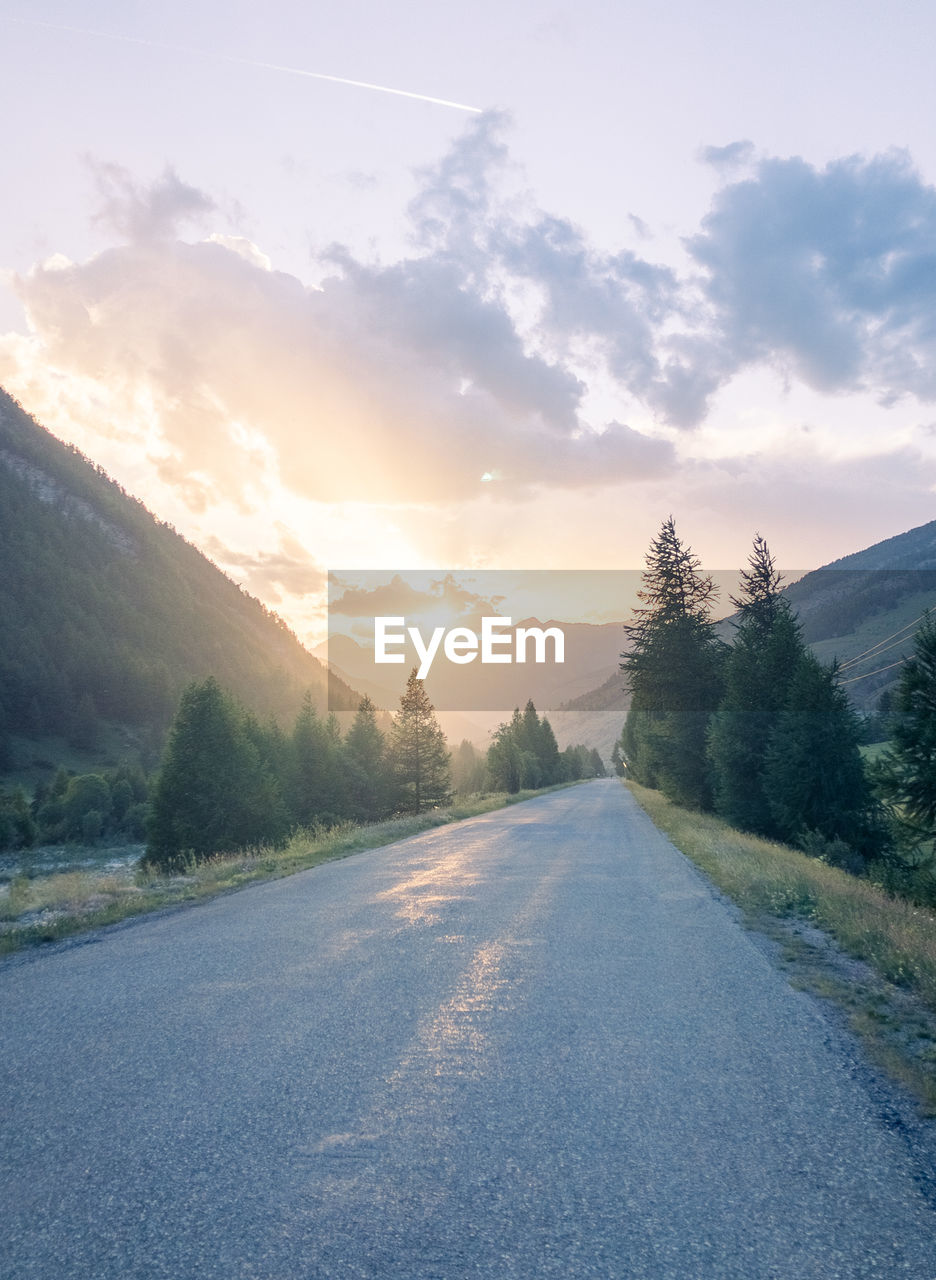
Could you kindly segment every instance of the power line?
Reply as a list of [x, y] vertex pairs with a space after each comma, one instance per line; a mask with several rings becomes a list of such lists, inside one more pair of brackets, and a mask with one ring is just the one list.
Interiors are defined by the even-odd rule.
[[841, 665], [840, 670], [843, 670], [857, 663], [866, 657], [872, 655], [890, 640], [900, 635], [914, 626], [925, 618], [928, 610], [908, 624], [887, 636], [866, 650]]
[[862, 680], [899, 666], [908, 661], [910, 655], [907, 656], [895, 662], [870, 672], [840, 682], [842, 685]]

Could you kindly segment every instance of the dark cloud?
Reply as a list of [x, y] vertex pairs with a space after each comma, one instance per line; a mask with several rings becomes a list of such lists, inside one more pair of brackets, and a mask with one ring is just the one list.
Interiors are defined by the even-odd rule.
[[720, 334], [722, 381], [746, 364], [761, 363], [782, 369], [822, 392], [871, 390], [885, 402], [908, 393], [927, 401], [936, 396], [936, 190], [922, 182], [903, 151], [872, 158], [849, 157], [819, 169], [798, 158], [762, 160], [752, 178], [723, 188], [699, 233], [685, 243], [705, 275], [704, 290]]

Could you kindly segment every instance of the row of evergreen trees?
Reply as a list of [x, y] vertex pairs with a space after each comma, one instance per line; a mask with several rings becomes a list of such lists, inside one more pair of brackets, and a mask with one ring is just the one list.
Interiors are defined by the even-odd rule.
[[822, 665], [806, 646], [764, 539], [757, 535], [738, 598], [730, 598], [737, 611], [734, 640], [730, 647], [718, 637], [711, 614], [716, 594], [712, 578], [702, 573], [697, 556], [679, 540], [671, 516], [650, 546], [640, 597], [642, 604], [626, 629], [632, 646], [621, 660], [633, 698], [620, 744], [630, 776], [686, 806], [712, 810], [739, 828], [801, 847], [856, 870], [881, 854], [889, 839], [882, 809], [867, 778], [859, 750], [861, 727], [836, 679], [836, 668]]
[[540, 718], [531, 699], [522, 713], [516, 708], [511, 720], [496, 729], [487, 756], [487, 772], [489, 785], [494, 789], [515, 793], [522, 789], [533, 789], [569, 781], [606, 776], [604, 764], [597, 750], [580, 745], [570, 746], [560, 753], [550, 722], [545, 716]]
[[[282, 842], [297, 827], [330, 826], [344, 819], [370, 823], [396, 813], [417, 813], [448, 801], [453, 787], [452, 760], [431, 703], [414, 669], [388, 733], [382, 732], [373, 703], [364, 697], [345, 736], [334, 714], [323, 719], [307, 697], [290, 734], [284, 734], [274, 720], [263, 726], [212, 679], [190, 685], [181, 699], [152, 795], [147, 862], [168, 869], [186, 859]], [[551, 728], [531, 703], [498, 730], [485, 760], [466, 742], [459, 748], [456, 761], [459, 789], [516, 791], [605, 772], [598, 754], [578, 746], [560, 754]]]
[[280, 844], [295, 827], [328, 826], [345, 819], [370, 823], [395, 812], [418, 812], [449, 799], [450, 763], [444, 737], [422, 684], [412, 672], [388, 737], [380, 730], [373, 702], [363, 697], [347, 735], [343, 737], [336, 716], [320, 717], [308, 695], [290, 733], [285, 735], [274, 720], [264, 726], [212, 678], [189, 686], [183, 695], [169, 737], [153, 793], [146, 860], [157, 866], [170, 867], [184, 857], [206, 858], [217, 852]]

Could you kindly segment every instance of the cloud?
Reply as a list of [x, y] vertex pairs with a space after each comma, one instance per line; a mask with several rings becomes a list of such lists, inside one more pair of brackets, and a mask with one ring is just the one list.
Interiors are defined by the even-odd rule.
[[[694, 269], [681, 272], [629, 250], [606, 251], [568, 219], [538, 209], [516, 185], [520, 175], [504, 142], [508, 117], [490, 112], [476, 118], [438, 162], [420, 172], [420, 191], [409, 207], [413, 249], [394, 263], [367, 261], [336, 245], [323, 256], [318, 288], [276, 269], [260, 245], [210, 226], [219, 213], [212, 199], [169, 169], [147, 186], [116, 166], [96, 165], [105, 221], [125, 241], [78, 264], [52, 260], [15, 281], [32, 328], [32, 368], [106, 387], [111, 424], [101, 415], [97, 431], [127, 431], [144, 413], [148, 453], [161, 474], [195, 511], [224, 499], [254, 509], [278, 483], [315, 502], [420, 506], [437, 512], [474, 501], [531, 501], [541, 491], [596, 490], [673, 477], [679, 465], [668, 427], [687, 433], [710, 417], [717, 393], [742, 370], [764, 366], [827, 394], [866, 390], [886, 404], [904, 395], [936, 400], [936, 197], [902, 153], [840, 160], [819, 169], [798, 158], [753, 160], [748, 142], [706, 149], [705, 159], [718, 167], [752, 163], [746, 178], [722, 185], [698, 231], [685, 242]], [[205, 238], [190, 244], [178, 238], [184, 224], [207, 220]], [[6, 343], [6, 368], [19, 368], [26, 339]], [[257, 574], [277, 567], [242, 566]]]
[[686, 241], [689, 252], [705, 274], [703, 290], [720, 336], [722, 382], [743, 366], [760, 363], [777, 368], [822, 392], [869, 391], [886, 403], [909, 393], [926, 402], [936, 397], [936, 189], [924, 183], [903, 151], [870, 158], [848, 157], [818, 169], [799, 158], [762, 160], [751, 178], [722, 188], [699, 233]]
[[204, 548], [207, 554], [223, 567], [236, 571], [236, 576], [250, 592], [263, 599], [279, 603], [286, 596], [319, 596], [325, 588], [327, 573], [296, 537], [281, 526], [277, 526], [278, 549], [272, 552], [264, 551], [253, 554], [241, 553], [231, 548], [214, 535], [205, 539]]
[[414, 618], [426, 613], [436, 615], [442, 608], [454, 622], [497, 613], [504, 596], [489, 593], [483, 594], [471, 590], [468, 585], [451, 574], [429, 579], [425, 586], [415, 586], [411, 578], [422, 581], [426, 578], [425, 573], [403, 576], [396, 574], [386, 583], [383, 574], [375, 574], [376, 585], [352, 585], [333, 572], [330, 576], [329, 614], [353, 618], [401, 615]]
[[700, 156], [702, 162], [720, 171], [730, 171], [745, 166], [752, 161], [755, 150], [753, 143], [748, 139], [735, 141], [723, 146], [707, 146], [701, 149]]
[[[483, 255], [470, 253], [466, 238], [487, 197], [472, 186], [475, 169], [497, 163], [504, 151], [485, 120], [429, 176], [415, 217], [419, 235], [438, 242], [435, 248], [387, 266], [362, 262], [335, 246], [325, 261], [331, 273], [317, 289], [274, 269], [256, 245], [216, 233], [192, 245], [167, 234], [177, 218], [209, 209], [209, 201], [170, 174], [144, 190], [119, 173], [111, 176], [119, 188], [108, 215], [131, 239], [80, 264], [35, 267], [15, 285], [47, 365], [107, 384], [112, 397], [123, 387], [128, 410], [144, 386], [162, 437], [157, 464], [166, 480], [177, 482], [195, 508], [223, 498], [242, 502], [259, 469], [272, 470], [299, 495], [324, 502], [443, 503], [477, 496], [485, 474], [497, 479], [485, 488], [514, 500], [541, 486], [597, 485], [662, 473], [674, 464], [672, 445], [615, 422], [595, 430], [580, 415], [586, 384], [562, 359], [529, 346], [505, 300], [489, 287]], [[252, 454], [242, 440], [260, 436], [269, 457]]]
[[189, 222], [199, 222], [216, 209], [215, 202], [203, 192], [183, 182], [169, 165], [159, 178], [147, 186], [142, 185], [122, 166], [89, 158], [87, 162], [95, 180], [102, 201], [96, 220], [110, 227], [126, 240], [141, 243], [170, 238], [176, 234], [180, 226]]

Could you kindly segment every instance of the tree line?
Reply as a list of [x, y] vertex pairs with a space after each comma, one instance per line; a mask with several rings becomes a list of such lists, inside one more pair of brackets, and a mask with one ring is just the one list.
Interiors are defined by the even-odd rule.
[[600, 757], [581, 746], [559, 753], [548, 719], [540, 719], [532, 702], [497, 731], [485, 758], [468, 742], [463, 742], [452, 760], [433, 706], [414, 668], [387, 734], [381, 729], [376, 708], [368, 697], [362, 697], [349, 730], [343, 736], [336, 716], [321, 717], [308, 697], [290, 733], [284, 734], [274, 719], [263, 725], [213, 679], [191, 684], [182, 696], [153, 789], [146, 856], [149, 864], [167, 869], [186, 859], [281, 843], [297, 828], [329, 827], [341, 821], [376, 822], [395, 814], [415, 814], [450, 801], [453, 790], [520, 789], [604, 773]]
[[[633, 697], [618, 749], [628, 775], [684, 806], [712, 811], [740, 829], [790, 844], [856, 873], [898, 860], [906, 839], [899, 823], [910, 811], [929, 824], [930, 842], [936, 826], [936, 743], [930, 722], [929, 772], [917, 761], [912, 776], [926, 779], [930, 805], [911, 809], [907, 748], [898, 741], [888, 764], [866, 771], [859, 748], [863, 727], [838, 682], [836, 665], [824, 666], [808, 648], [764, 538], [757, 536], [736, 597], [733, 642], [720, 640], [711, 614], [717, 593], [712, 578], [702, 572], [697, 556], [679, 539], [671, 516], [649, 548], [638, 608], [626, 630], [631, 645], [620, 661]], [[932, 626], [922, 629], [917, 643], [936, 647]], [[919, 741], [925, 719], [917, 710], [917, 725], [910, 735]], [[919, 658], [904, 675], [920, 669]]]
[[60, 766], [51, 781], [40, 783], [30, 800], [21, 787], [0, 787], [0, 851], [28, 848], [36, 844], [118, 842], [138, 842], [144, 840], [149, 809], [149, 783], [139, 765], [124, 764], [101, 773], [73, 774]]

